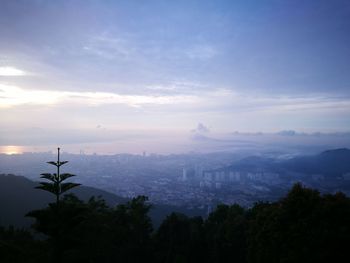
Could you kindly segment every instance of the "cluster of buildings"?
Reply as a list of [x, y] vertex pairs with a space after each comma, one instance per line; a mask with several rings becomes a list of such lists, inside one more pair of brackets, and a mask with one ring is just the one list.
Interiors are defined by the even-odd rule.
[[202, 179], [200, 182], [200, 187], [210, 187], [221, 188], [222, 184], [229, 183], [240, 183], [242, 184], [256, 182], [264, 183], [272, 185], [280, 183], [280, 177], [278, 173], [268, 172], [252, 172], [230, 171], [204, 171]]
[[[289, 189], [291, 184], [309, 177], [312, 183], [317, 181], [321, 185], [323, 176], [317, 174], [309, 176], [271, 169], [267, 167], [249, 165], [243, 166], [232, 165], [232, 156], [221, 155], [175, 155], [163, 156], [143, 153], [139, 155], [120, 154], [111, 156], [87, 155], [82, 154], [78, 155], [67, 154], [63, 157], [69, 161], [68, 171], [79, 176], [72, 179], [85, 185], [103, 189], [124, 197], [133, 197], [139, 195], [145, 195], [149, 197], [151, 202], [158, 204], [165, 204], [185, 207], [191, 209], [205, 209], [218, 203], [237, 203], [247, 206], [257, 200], [267, 200], [275, 197], [274, 192], [278, 194]], [[37, 181], [41, 172], [51, 171], [45, 162], [55, 157], [48, 153], [42, 154], [33, 153], [12, 156], [0, 155], [0, 172], [24, 175]], [[343, 174], [344, 182], [348, 182], [350, 178], [350, 173]]]
[[224, 186], [229, 186], [233, 184], [239, 184], [241, 185], [255, 183], [261, 183], [271, 185], [275, 185], [281, 182], [279, 173], [268, 171], [251, 172], [245, 171], [241, 171], [237, 169], [227, 169], [205, 170], [199, 165], [195, 165], [194, 169], [183, 168], [182, 171], [181, 181], [186, 182], [192, 182], [199, 183], [199, 188], [213, 188], [220, 189]]

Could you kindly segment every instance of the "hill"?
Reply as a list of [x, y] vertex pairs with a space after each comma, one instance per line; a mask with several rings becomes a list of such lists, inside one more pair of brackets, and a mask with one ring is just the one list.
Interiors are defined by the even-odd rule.
[[285, 172], [294, 172], [308, 175], [319, 174], [323, 175], [328, 179], [333, 179], [342, 178], [342, 175], [350, 172], [350, 149], [340, 148], [342, 149], [328, 150], [316, 155], [310, 156], [300, 156], [285, 160], [280, 160], [258, 156], [252, 156], [236, 161], [232, 165], [214, 170], [217, 171], [227, 171], [236, 170], [245, 172], [268, 171], [278, 172], [282, 174]]
[[[54, 201], [53, 196], [46, 192], [34, 188], [39, 184], [22, 176], [10, 175], [0, 175], [0, 226], [13, 225], [17, 227], [27, 227], [32, 223], [32, 220], [24, 216], [30, 211], [45, 207], [49, 203]], [[73, 193], [83, 200], [87, 200], [93, 196], [100, 196], [105, 200], [108, 205], [112, 207], [118, 204], [127, 202], [129, 199], [118, 196], [100, 189], [84, 186], [80, 186], [70, 191], [69, 193]], [[157, 227], [163, 220], [166, 216], [172, 212], [180, 212], [189, 216], [204, 215], [204, 211], [194, 210], [190, 210], [179, 207], [164, 205], [154, 205], [150, 212], [150, 216], [155, 227]]]
[[[21, 176], [9, 175], [0, 175], [0, 209], [1, 213], [0, 220], [0, 225], [7, 225], [12, 224], [18, 226], [27, 226], [31, 221], [23, 216], [29, 211], [45, 207], [48, 203], [54, 201], [53, 196], [49, 193], [35, 189], [38, 183]], [[77, 195], [80, 199], [87, 200], [92, 196], [101, 196], [109, 205], [113, 206], [119, 203], [127, 202], [127, 199], [126, 199], [96, 188], [82, 186], [70, 191]]]
[[309, 174], [320, 174], [324, 175], [327, 179], [342, 177], [343, 174], [350, 172], [350, 150], [344, 148], [338, 149], [325, 151], [317, 155], [311, 156], [303, 156], [294, 158], [283, 162], [281, 165], [284, 169], [300, 173]]

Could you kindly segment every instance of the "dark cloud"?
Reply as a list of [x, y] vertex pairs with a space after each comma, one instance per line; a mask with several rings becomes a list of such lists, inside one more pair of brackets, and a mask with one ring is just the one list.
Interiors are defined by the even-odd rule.
[[203, 124], [202, 123], [198, 123], [197, 127], [196, 128], [191, 130], [192, 133], [206, 133], [210, 132], [210, 129]]
[[279, 132], [276, 134], [283, 136], [293, 136], [297, 135], [297, 132], [293, 130], [284, 130]]

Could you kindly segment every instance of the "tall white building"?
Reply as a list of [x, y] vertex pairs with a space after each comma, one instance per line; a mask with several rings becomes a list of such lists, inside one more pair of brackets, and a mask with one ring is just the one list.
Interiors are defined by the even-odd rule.
[[183, 168], [182, 180], [185, 181], [187, 181], [187, 169], [185, 168]]

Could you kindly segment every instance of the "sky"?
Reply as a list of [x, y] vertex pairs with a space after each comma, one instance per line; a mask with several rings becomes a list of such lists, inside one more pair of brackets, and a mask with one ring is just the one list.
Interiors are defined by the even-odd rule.
[[86, 149], [103, 152], [140, 152], [147, 149], [157, 152], [185, 151], [181, 146], [205, 137], [218, 139], [225, 135], [261, 133], [281, 135], [280, 131], [290, 131], [294, 134], [336, 134], [350, 132], [350, 1], [306, 0], [213, 1], [127, 0], [123, 1], [91, 0], [52, 1], [46, 0], [0, 0], [0, 147], [25, 146], [29, 149], [42, 149], [56, 145], [75, 145], [75, 149]]

